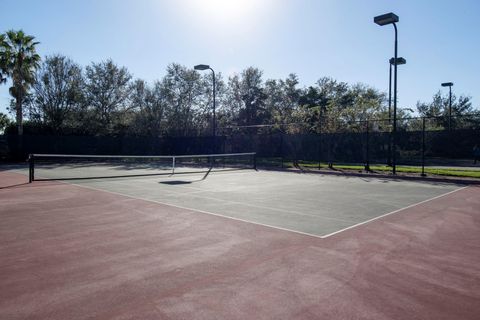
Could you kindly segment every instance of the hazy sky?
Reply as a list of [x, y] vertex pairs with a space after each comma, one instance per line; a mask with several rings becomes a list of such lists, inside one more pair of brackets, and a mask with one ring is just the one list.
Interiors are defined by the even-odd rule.
[[[440, 82], [454, 81], [454, 93], [472, 96], [475, 107], [480, 109], [480, 18], [480, 1], [476, 0], [360, 0], [68, 0], [22, 0], [0, 0], [0, 32], [12, 29], [22, 29], [42, 43], [37, 47], [42, 56], [57, 53], [65, 54], [83, 66], [110, 58], [120, 65], [126, 66], [134, 76], [151, 82], [162, 77], [168, 64], [175, 62], [189, 67], [199, 63], [209, 64], [217, 71], [227, 76], [253, 65], [264, 71], [265, 78], [284, 78], [290, 73], [297, 73], [302, 86], [313, 85], [320, 77], [327, 76], [350, 83], [362, 82], [384, 91], [388, 91], [388, 60], [393, 54], [394, 31], [392, 26], [381, 27], [373, 23], [373, 16], [394, 11], [399, 17], [399, 55], [406, 58], [407, 64], [399, 67], [399, 107], [414, 107], [418, 100], [428, 101], [441, 88]], [[4, 112], [9, 100], [7, 85], [0, 86], [0, 112]]]

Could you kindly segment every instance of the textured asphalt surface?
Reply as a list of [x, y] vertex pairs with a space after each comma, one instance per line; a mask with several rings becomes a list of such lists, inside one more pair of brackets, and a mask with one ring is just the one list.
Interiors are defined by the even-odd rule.
[[[233, 175], [212, 175], [203, 180], [185, 176], [142, 180], [82, 181], [82, 186], [53, 181], [25, 183], [25, 175], [0, 170], [0, 319], [63, 319], [303, 319], [477, 319], [480, 311], [480, 188], [422, 184], [349, 178], [334, 179], [318, 176], [256, 172], [245, 172], [245, 176]], [[138, 197], [158, 199], [163, 196], [184, 205], [199, 207], [258, 220], [264, 219], [320, 234], [338, 229], [342, 224], [323, 229], [321, 221], [347, 220], [351, 223], [371, 217], [368, 209], [384, 212], [431, 196], [444, 195], [323, 239], [223, 217], [111, 192], [137, 192], [142, 186]], [[307, 223], [288, 222], [306, 217], [318, 227], [306, 227]], [[298, 200], [313, 202], [300, 207]], [[251, 184], [241, 186], [238, 179]], [[281, 216], [275, 220], [270, 215]]]

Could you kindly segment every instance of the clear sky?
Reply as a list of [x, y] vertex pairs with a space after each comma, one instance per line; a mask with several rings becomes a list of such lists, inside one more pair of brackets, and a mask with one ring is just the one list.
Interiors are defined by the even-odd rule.
[[[57, 53], [65, 54], [83, 66], [110, 58], [120, 65], [126, 66], [134, 76], [151, 82], [162, 77], [168, 64], [174, 62], [189, 66], [201, 63], [209, 64], [225, 77], [252, 65], [264, 71], [265, 78], [285, 78], [290, 72], [298, 75], [302, 86], [313, 85], [320, 77], [327, 76], [350, 83], [362, 82], [384, 91], [388, 91], [388, 60], [393, 54], [394, 31], [392, 26], [381, 27], [373, 23], [373, 16], [394, 11], [399, 17], [399, 55], [406, 58], [407, 64], [399, 67], [399, 107], [414, 107], [417, 101], [429, 101], [440, 88], [447, 94], [447, 89], [440, 86], [440, 82], [454, 82], [453, 93], [472, 96], [475, 108], [480, 109], [480, 18], [480, 1], [475, 0], [267, 0], [5, 0], [0, 0], [0, 32], [12, 29], [22, 29], [42, 43], [37, 47], [42, 56]], [[4, 112], [9, 100], [7, 85], [0, 86], [0, 112]]]

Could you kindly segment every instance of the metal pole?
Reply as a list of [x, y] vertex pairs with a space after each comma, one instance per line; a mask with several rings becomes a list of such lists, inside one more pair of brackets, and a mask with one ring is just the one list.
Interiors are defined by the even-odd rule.
[[389, 59], [389, 91], [388, 108], [389, 122], [391, 122], [391, 109], [392, 91], [392, 65]]
[[365, 167], [365, 171], [370, 171], [369, 162], [369, 122], [367, 119], [366, 124], [366, 158]]
[[213, 77], [213, 121], [212, 125], [213, 131], [213, 138], [214, 154], [216, 151], [216, 82], [215, 73], [213, 69], [212, 68], [208, 68], [212, 71]]
[[[389, 90], [388, 109], [388, 122], [390, 127], [391, 125], [391, 101], [392, 91], [391, 93], [392, 87], [392, 65], [389, 59]], [[391, 147], [392, 141], [391, 132], [389, 129], [388, 142], [388, 150], [387, 161], [387, 165], [391, 166], [391, 151], [392, 153]]]
[[280, 149], [281, 163], [281, 167], [283, 170], [284, 166], [284, 156], [283, 139], [283, 132], [280, 132]]
[[422, 120], [422, 171], [421, 175], [422, 177], [426, 176], [425, 171], [425, 117], [423, 117]]
[[30, 154], [28, 158], [29, 166], [29, 183], [32, 183], [34, 180], [34, 158], [33, 154]]
[[393, 134], [392, 138], [393, 142], [392, 167], [392, 174], [396, 174], [396, 140], [397, 118], [397, 65], [398, 43], [398, 34], [397, 27], [395, 23], [393, 23], [393, 24], [395, 31], [395, 38], [394, 61], [394, 91], [393, 96], [394, 94], [393, 100], [394, 98], [393, 119]]
[[319, 124], [318, 141], [318, 168], [320, 171], [321, 167], [321, 157], [322, 149], [321, 151], [322, 145], [321, 141], [322, 135], [322, 115], [321, 110], [323, 109], [320, 109]]
[[449, 130], [451, 130], [451, 121], [452, 115], [451, 111], [452, 107], [452, 91], [451, 87], [453, 86], [449, 86]]
[[321, 138], [322, 140], [321, 132], [322, 131], [320, 131], [317, 136], [318, 150], [318, 156], [317, 154], [318, 160], [318, 169], [321, 169], [321, 165], [322, 151], [322, 143]]

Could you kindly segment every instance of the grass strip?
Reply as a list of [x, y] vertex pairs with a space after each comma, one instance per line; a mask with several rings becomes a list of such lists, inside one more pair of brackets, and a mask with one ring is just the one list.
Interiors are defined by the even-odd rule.
[[[460, 168], [432, 168], [426, 167], [424, 172], [428, 175], [450, 176], [455, 177], [480, 178], [480, 170], [468, 170]], [[419, 166], [397, 166], [396, 171], [400, 173], [416, 173], [421, 174], [423, 169]], [[366, 168], [362, 165], [338, 164], [334, 164], [332, 168], [346, 170], [362, 171]], [[281, 165], [281, 158], [260, 158], [258, 162], [260, 164], [278, 167]], [[382, 165], [370, 165], [370, 171], [390, 173], [392, 169], [390, 166]], [[308, 161], [298, 161], [298, 166], [313, 169], [318, 169], [318, 162]], [[283, 160], [283, 168], [291, 168], [295, 167], [293, 161], [289, 160]], [[328, 163], [319, 163], [322, 168], [328, 168]]]

